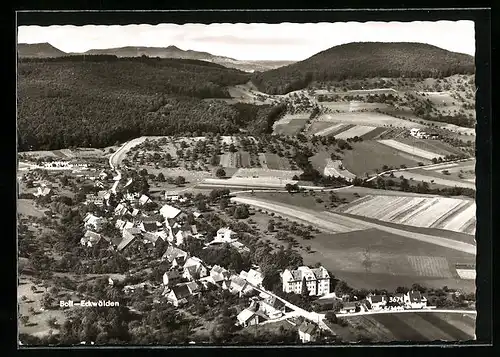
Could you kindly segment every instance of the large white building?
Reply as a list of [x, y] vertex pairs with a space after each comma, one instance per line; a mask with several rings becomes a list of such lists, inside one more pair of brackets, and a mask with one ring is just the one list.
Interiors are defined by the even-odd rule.
[[318, 268], [312, 269], [306, 266], [302, 266], [295, 270], [286, 269], [281, 275], [284, 292], [291, 293], [302, 294], [304, 281], [310, 296], [322, 296], [330, 293], [330, 277], [326, 269], [321, 266]]

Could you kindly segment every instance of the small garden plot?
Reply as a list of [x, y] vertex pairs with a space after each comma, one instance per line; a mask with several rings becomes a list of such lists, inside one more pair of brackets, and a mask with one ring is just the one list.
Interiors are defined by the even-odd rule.
[[423, 158], [428, 160], [432, 160], [434, 158], [444, 157], [446, 155], [441, 155], [437, 153], [421, 149], [415, 146], [408, 145], [395, 140], [390, 139], [388, 140], [379, 140], [378, 142], [382, 144], [393, 148], [403, 152], [414, 156]]
[[235, 178], [270, 178], [286, 180], [293, 180], [293, 177], [302, 173], [302, 171], [296, 170], [280, 170], [257, 168], [241, 168], [232, 176]]
[[344, 152], [342, 161], [345, 168], [356, 175], [362, 177], [367, 173], [372, 173], [381, 169], [384, 165], [396, 167], [400, 167], [402, 165], [409, 167], [417, 166], [419, 161], [423, 159], [406, 155], [399, 151], [388, 146], [383, 145], [375, 141], [364, 141], [362, 142], [351, 143], [353, 150], [345, 150]]
[[366, 134], [376, 129], [376, 127], [364, 126], [355, 126], [351, 128], [335, 135], [336, 139], [345, 139], [357, 137], [361, 137]]
[[[395, 223], [420, 227], [431, 227], [452, 230], [460, 232], [464, 232], [465, 226], [470, 220], [475, 219], [475, 204], [471, 201], [458, 199], [439, 197], [429, 197], [431, 198], [417, 197], [379, 196], [371, 196], [371, 198], [364, 197], [348, 206], [341, 207], [336, 211], [380, 220]], [[469, 208], [462, 210], [461, 208], [468, 205]]]
[[23, 215], [35, 217], [41, 217], [45, 216], [43, 211], [39, 209], [35, 208], [34, 201], [30, 199], [18, 199], [17, 202], [17, 211], [19, 215]]
[[[264, 163], [266, 166], [262, 165], [263, 167], [267, 167], [268, 169], [277, 170], [290, 170], [290, 165], [288, 159], [281, 157], [276, 154], [269, 153], [265, 153], [264, 156]], [[259, 158], [261, 157], [259, 153]]]
[[291, 119], [288, 123], [282, 124], [281, 123], [274, 126], [273, 134], [277, 134], [286, 135], [292, 136], [297, 134], [303, 129], [307, 122], [308, 118], [301, 118], [299, 119]]
[[445, 257], [423, 256], [408, 256], [408, 261], [410, 265], [415, 271], [419, 276], [441, 278], [453, 278], [447, 259]]
[[372, 130], [360, 136], [363, 140], [373, 140], [388, 132], [390, 130], [389, 129], [382, 127], [377, 127]]
[[387, 127], [414, 128], [424, 128], [424, 125], [393, 117], [385, 114], [373, 112], [354, 112], [350, 113], [322, 114], [316, 121], [325, 121], [345, 123], [346, 124], [363, 125], [381, 127]]

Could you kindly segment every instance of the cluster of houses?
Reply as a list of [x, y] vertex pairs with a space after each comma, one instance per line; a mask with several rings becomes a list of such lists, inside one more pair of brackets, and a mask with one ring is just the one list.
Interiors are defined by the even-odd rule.
[[439, 138], [439, 135], [435, 133], [428, 133], [421, 130], [417, 128], [412, 128], [410, 131], [410, 135], [413, 137], [421, 139], [435, 139]]
[[84, 163], [74, 163], [67, 161], [53, 161], [49, 162], [45, 162], [42, 166], [46, 168], [66, 168], [70, 169], [75, 168], [82, 169], [86, 169], [88, 168], [88, 164]]

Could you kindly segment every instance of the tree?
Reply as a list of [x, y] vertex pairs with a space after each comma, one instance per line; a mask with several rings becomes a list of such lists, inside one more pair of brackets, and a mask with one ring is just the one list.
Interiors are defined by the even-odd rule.
[[42, 301], [42, 305], [45, 309], [49, 309], [52, 308], [55, 301], [55, 300], [50, 294], [46, 293], [43, 296]]
[[335, 324], [339, 321], [338, 320], [336, 314], [332, 311], [328, 311], [325, 315], [325, 319], [329, 322]]
[[267, 228], [269, 232], [273, 232], [275, 229], [274, 223], [273, 222], [269, 222], [268, 226]]
[[226, 177], [226, 173], [224, 169], [221, 167], [219, 168], [218, 168], [216, 172], [216, 176], [219, 178], [223, 178]]
[[51, 317], [46, 320], [48, 327], [52, 328], [53, 329], [57, 329], [59, 326], [58, 322], [57, 324], [57, 319], [55, 317]]
[[157, 175], [156, 180], [159, 182], [165, 182], [166, 180], [164, 174], [161, 172]]
[[175, 184], [178, 186], [184, 185], [186, 183], [186, 179], [182, 176], [178, 176], [175, 181]]
[[249, 215], [248, 207], [247, 209], [246, 205], [240, 205], [235, 209], [234, 214], [234, 218], [239, 219], [244, 219], [248, 218], [250, 214]]

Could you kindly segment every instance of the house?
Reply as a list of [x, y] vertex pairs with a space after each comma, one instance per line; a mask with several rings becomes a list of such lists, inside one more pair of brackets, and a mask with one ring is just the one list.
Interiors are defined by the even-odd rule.
[[229, 284], [229, 291], [234, 294], [238, 293], [240, 297], [245, 295], [253, 290], [252, 286], [247, 283], [246, 280], [237, 275], [233, 275], [230, 277]]
[[165, 253], [163, 254], [162, 259], [166, 259], [171, 263], [172, 267], [180, 266], [184, 266], [188, 256], [187, 252], [186, 252], [171, 245], [167, 248], [167, 249]]
[[175, 207], [165, 204], [160, 210], [160, 214], [166, 219], [173, 219], [179, 216], [181, 212], [181, 210], [180, 210]]
[[97, 245], [101, 239], [102, 238], [100, 234], [87, 230], [84, 236], [84, 237], [81, 238], [80, 243], [84, 246], [91, 247]]
[[354, 313], [358, 307], [359, 303], [355, 302], [345, 302], [343, 305], [343, 306], [340, 311], [340, 313]]
[[281, 275], [283, 287], [283, 291], [288, 293], [292, 292], [297, 294], [301, 294], [304, 286], [307, 288], [311, 296], [322, 296], [330, 293], [330, 277], [326, 269], [321, 266], [318, 268], [312, 269], [306, 266], [302, 266], [295, 270], [286, 269]]
[[244, 271], [240, 271], [240, 276], [246, 280], [251, 284], [257, 286], [261, 286], [262, 282], [264, 278], [261, 272], [257, 271], [251, 268], [248, 272]]
[[385, 307], [387, 303], [387, 297], [384, 295], [379, 295], [369, 294], [366, 298], [369, 303], [370, 303], [372, 311], [373, 310], [379, 310]]
[[420, 131], [420, 129], [416, 128], [412, 128], [410, 131], [410, 135], [414, 137], [417, 137], [417, 135]]
[[120, 230], [120, 231], [124, 229], [125, 225], [128, 222], [120, 219], [116, 219], [118, 220], [115, 223], [115, 227]]
[[187, 231], [181, 230], [180, 229], [175, 231], [177, 232], [174, 234], [174, 238], [173, 240], [175, 245], [180, 246], [183, 244], [184, 244], [186, 237], [187, 239], [190, 235], [191, 234]]
[[176, 307], [177, 307], [187, 302], [187, 298], [191, 295], [190, 291], [187, 285], [183, 284], [185, 285], [178, 285], [172, 288], [170, 292], [168, 293], [167, 297], [167, 301], [171, 303]]
[[270, 296], [265, 299], [259, 302], [259, 309], [267, 315], [271, 319], [273, 319], [281, 317], [285, 312], [285, 303], [279, 299], [273, 296]]
[[229, 279], [230, 275], [229, 271], [222, 267], [217, 265], [214, 265], [210, 271], [210, 275], [213, 279], [215, 283], [218, 283], [223, 281]]
[[148, 196], [143, 194], [143, 195], [140, 196], [139, 200], [139, 204], [144, 205], [148, 203], [152, 202], [152, 201]]
[[416, 291], [412, 290], [405, 294], [404, 297], [405, 306], [410, 308], [413, 309], [422, 309], [427, 306], [427, 301], [426, 297], [422, 296], [419, 290]]
[[139, 214], [139, 210], [136, 208], [135, 207], [131, 213], [132, 216], [135, 217]]
[[145, 245], [146, 244], [152, 243], [154, 247], [156, 245], [156, 241], [160, 238], [158, 236], [153, 234], [149, 232], [145, 232], [143, 235]]
[[256, 313], [256, 312], [249, 308], [247, 308], [243, 310], [237, 315], [237, 324], [243, 327], [246, 327], [259, 324], [262, 320], [263, 320], [261, 316]]
[[200, 285], [193, 281], [190, 282], [185, 285], [187, 286], [189, 290], [191, 295], [195, 295], [201, 292], [201, 289]]
[[171, 202], [178, 201], [179, 199], [179, 195], [174, 194], [170, 194], [170, 193], [166, 191], [165, 194], [165, 200], [168, 201], [173, 201]]
[[157, 222], [148, 222], [142, 221], [139, 226], [140, 230], [144, 232], [154, 232], [158, 231], [158, 227], [156, 223]]
[[168, 237], [168, 235], [165, 230], [159, 230], [161, 231], [153, 232], [149, 232], [152, 234], [160, 238], [164, 241], [166, 241]]
[[317, 340], [319, 334], [319, 330], [315, 324], [305, 321], [299, 326], [298, 333], [299, 331], [299, 337], [302, 343], [313, 342]]
[[207, 271], [202, 262], [199, 258], [195, 257], [191, 257], [186, 260], [186, 261], [183, 267], [183, 277], [189, 280], [194, 280], [207, 276]]
[[201, 217], [203, 217], [202, 213], [197, 212], [193, 212], [193, 215], [195, 219], [197, 219]]
[[181, 277], [181, 275], [177, 269], [171, 269], [167, 271], [166, 271], [163, 276], [163, 283], [166, 287], [171, 285], [177, 282]]
[[124, 249], [138, 237], [140, 236], [141, 232], [138, 228], [127, 228], [123, 230], [122, 234], [123, 238], [120, 242], [117, 247], [117, 250], [120, 251]]
[[89, 205], [90, 204], [94, 204], [98, 206], [102, 206], [104, 203], [104, 198], [94, 194], [87, 194], [85, 204]]
[[107, 221], [105, 218], [99, 217], [96, 216], [88, 212], [84, 219], [84, 224], [85, 228], [95, 230], [93, 231], [99, 232], [101, 231], [104, 225]]
[[105, 180], [108, 179], [110, 175], [106, 172], [105, 171], [101, 171], [100, 175], [99, 173], [99, 177], [101, 180]]
[[128, 210], [127, 206], [122, 203], [119, 203], [116, 207], [114, 211], [114, 214], [118, 216], [122, 216], [130, 213]]
[[41, 186], [37, 188], [37, 192], [33, 194], [35, 195], [33, 196], [39, 197], [43, 197], [48, 195], [52, 193], [52, 189], [49, 187], [45, 186]]
[[217, 235], [214, 239], [214, 240], [222, 242], [228, 242], [228, 243], [232, 241], [231, 236], [235, 233], [227, 227], [225, 228], [221, 228], [217, 231]]

